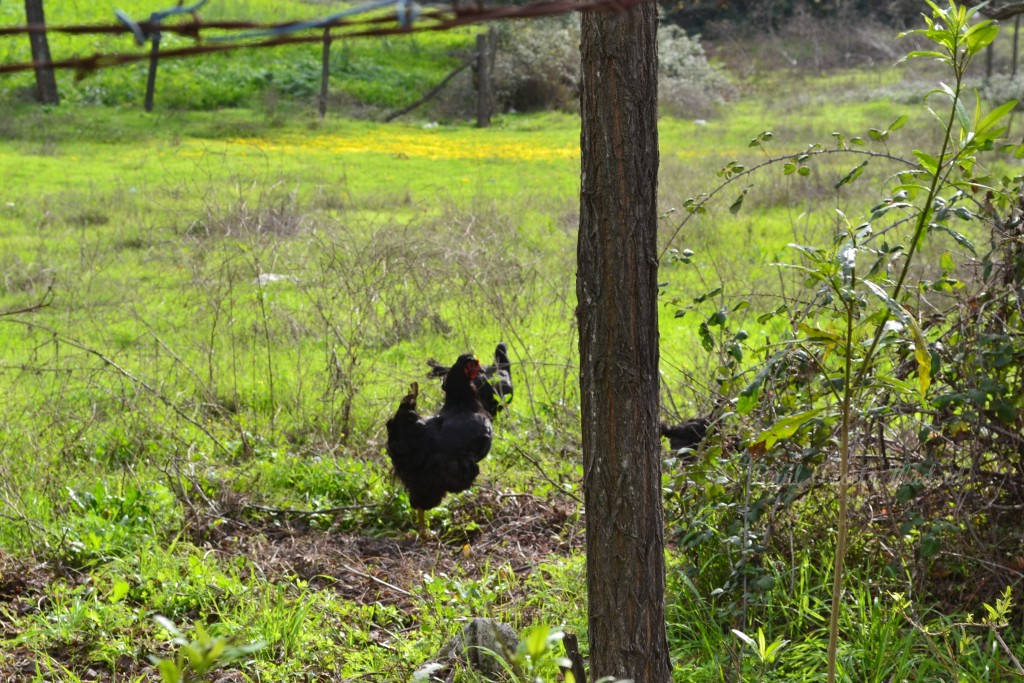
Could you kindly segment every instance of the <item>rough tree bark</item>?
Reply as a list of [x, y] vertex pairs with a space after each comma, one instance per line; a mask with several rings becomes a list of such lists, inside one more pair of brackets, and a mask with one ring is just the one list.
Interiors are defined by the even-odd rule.
[[592, 679], [608, 676], [633, 679], [637, 683], [664, 683], [671, 680], [664, 612], [664, 539], [658, 425], [658, 367], [656, 201], [658, 161], [657, 104], [657, 5], [646, 2], [624, 13], [583, 13], [581, 51], [582, 172], [577, 284], [586, 526], [590, 656]]
[[[59, 105], [59, 95], [54, 70], [46, 67], [38, 67], [35, 69], [37, 89], [36, 97], [41, 104]], [[32, 59], [36, 64], [47, 64], [52, 61], [49, 49], [47, 35], [43, 33], [29, 33]], [[25, 0], [26, 22], [31, 25], [45, 25], [45, 18], [43, 6], [43, 0]]]

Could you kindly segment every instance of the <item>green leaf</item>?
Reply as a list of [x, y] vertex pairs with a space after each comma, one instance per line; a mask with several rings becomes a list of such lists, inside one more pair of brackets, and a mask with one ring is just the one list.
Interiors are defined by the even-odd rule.
[[901, 503], [906, 504], [918, 496], [925, 488], [923, 484], [916, 482], [908, 482], [903, 484], [898, 487], [895, 494], [897, 500]]
[[949, 272], [955, 270], [955, 262], [953, 258], [951, 253], [947, 251], [942, 254], [940, 258], [940, 266], [944, 272]]
[[130, 589], [130, 585], [127, 581], [121, 580], [116, 580], [111, 591], [108, 601], [111, 603], [116, 603], [123, 599], [128, 593]]
[[933, 51], [912, 51], [906, 54], [906, 59], [927, 57], [934, 58], [945, 61], [947, 57], [944, 53]]
[[747, 194], [747, 189], [744, 189], [743, 191], [737, 198], [729, 207], [729, 212], [734, 215], [738, 214], [742, 207], [743, 202], [746, 194]]
[[782, 418], [765, 430], [755, 439], [755, 443], [764, 443], [766, 449], [772, 448], [778, 441], [789, 438], [810, 421], [823, 412], [824, 408], [817, 408]]
[[228, 643], [226, 639], [222, 638], [218, 638], [213, 641], [206, 657], [208, 664], [212, 669], [220, 659]]
[[975, 247], [971, 241], [963, 235], [943, 225], [932, 225], [931, 230], [945, 233], [949, 235], [961, 246], [970, 251], [972, 255], [977, 255]]
[[998, 34], [1000, 28], [990, 20], [986, 20], [973, 25], [967, 32], [967, 40], [968, 52], [972, 55], [976, 54], [991, 43]]
[[962, 220], [967, 221], [975, 220], [978, 216], [972, 212], [968, 208], [963, 206], [960, 206], [955, 208], [954, 212], [957, 217]]
[[908, 115], [902, 115], [892, 122], [888, 129], [891, 132], [902, 128], [908, 119]]
[[913, 154], [918, 160], [922, 167], [928, 172], [934, 175], [938, 173], [938, 167], [939, 163], [936, 158], [920, 150], [913, 150]]
[[723, 291], [723, 287], [718, 287], [693, 299], [694, 303], [702, 303], [706, 300], [719, 294]]
[[547, 626], [537, 625], [527, 630], [524, 636], [525, 651], [533, 658], [537, 658], [544, 654], [547, 649], [548, 643], [548, 634], [549, 630]]
[[757, 317], [757, 322], [762, 325], [772, 318], [776, 316], [780, 315], [788, 311], [788, 304], [782, 304], [775, 310], [761, 315]]
[[922, 539], [920, 545], [920, 555], [924, 558], [932, 557], [938, 554], [941, 549], [941, 540], [936, 536], [932, 534], [926, 534]]
[[731, 632], [741, 640], [747, 645], [751, 647], [756, 649], [756, 644], [754, 640], [749, 636], [741, 631], [735, 629], [731, 629]]
[[976, 124], [975, 133], [979, 135], [987, 131], [991, 128], [1003, 118], [1013, 111], [1019, 101], [1011, 100], [993, 110]]
[[710, 316], [707, 321], [707, 325], [710, 327], [715, 326], [722, 326], [727, 321], [728, 315], [726, 309], [722, 308]]
[[998, 611], [990, 605], [986, 603], [983, 603], [983, 607], [986, 609], [987, 615], [985, 619], [986, 622], [993, 622], [997, 620], [1000, 615]]
[[714, 347], [714, 340], [706, 322], [702, 322], [700, 325], [698, 330], [702, 346], [708, 352], [712, 351]]
[[878, 298], [883, 301], [891, 313], [904, 325], [910, 330], [915, 349], [915, 358], [917, 362], [918, 380], [918, 389], [920, 396], [924, 397], [931, 382], [931, 355], [928, 350], [926, 341], [919, 325], [910, 313], [897, 302], [891, 298], [883, 288], [869, 280], [863, 280], [866, 287]]
[[737, 401], [737, 413], [740, 415], [748, 415], [756, 406], [759, 399], [759, 391], [755, 391], [749, 394], [740, 394]]
[[185, 636], [175, 625], [171, 620], [161, 615], [158, 614], [153, 617], [153, 620], [168, 632], [173, 638], [181, 638]]
[[783, 639], [777, 639], [768, 646], [765, 652], [765, 660], [769, 663], [773, 663], [777, 657], [780, 650], [787, 645], [791, 641]]
[[873, 294], [885, 304], [890, 312], [902, 323], [907, 324], [907, 319], [910, 317], [908, 312], [897, 302], [891, 298], [885, 290], [877, 284], [869, 280], [864, 280], [863, 282]]
[[817, 327], [813, 327], [803, 322], [798, 322], [798, 328], [805, 336], [808, 341], [819, 342], [826, 342], [841, 345], [843, 341], [842, 337], [838, 335], [821, 329]]
[[868, 160], [865, 160], [860, 164], [844, 176], [834, 187], [837, 189], [856, 180], [862, 173], [864, 169], [868, 164]]
[[873, 381], [881, 385], [894, 390], [898, 393], [908, 396], [916, 393], [916, 387], [908, 382], [903, 381], [897, 378], [885, 375], [876, 376]]
[[920, 396], [923, 398], [926, 394], [931, 382], [931, 370], [932, 366], [931, 355], [927, 347], [926, 341], [922, 331], [916, 320], [911, 316], [908, 315], [907, 320], [908, 326], [911, 331], [915, 348], [915, 358], [917, 362], [918, 386]]
[[163, 683], [179, 683], [181, 680], [181, 673], [175, 663], [169, 659], [164, 659], [159, 661], [157, 666]]

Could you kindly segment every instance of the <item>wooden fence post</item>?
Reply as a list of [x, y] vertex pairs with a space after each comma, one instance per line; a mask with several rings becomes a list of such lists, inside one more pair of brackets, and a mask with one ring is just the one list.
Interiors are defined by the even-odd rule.
[[158, 57], [161, 34], [158, 32], [154, 32], [151, 37], [152, 43], [146, 89], [144, 107], [146, 112], [153, 112], [155, 84], [158, 65]]
[[492, 61], [489, 54], [492, 41], [487, 34], [477, 34], [476, 43], [476, 59], [474, 68], [476, 72], [477, 79], [477, 128], [489, 127], [491, 115], [492, 88], [491, 83], [491, 67]]
[[319, 98], [319, 114], [321, 118], [325, 117], [327, 106], [330, 66], [330, 49], [332, 40], [329, 26], [324, 29], [322, 56], [322, 76], [320, 93]]
[[52, 60], [48, 42], [48, 36], [45, 30], [45, 14], [42, 0], [30, 1], [26, 0], [25, 5], [26, 23], [44, 29], [40, 32], [29, 32], [29, 38], [32, 60], [36, 64], [41, 66], [35, 66], [36, 86], [36, 100], [42, 104], [58, 105], [60, 101], [59, 93], [54, 70], [50, 67], [41, 65], [49, 64]]
[[1014, 32], [1012, 48], [1012, 57], [1011, 76], [1016, 76], [1018, 68], [1018, 57], [1019, 39], [1021, 19], [1021, 14], [1016, 14], [1014, 22]]

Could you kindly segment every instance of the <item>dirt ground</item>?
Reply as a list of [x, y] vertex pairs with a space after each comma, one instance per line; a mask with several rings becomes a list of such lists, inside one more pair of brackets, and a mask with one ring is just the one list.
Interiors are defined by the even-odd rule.
[[[220, 524], [216, 534], [208, 534], [204, 546], [228, 559], [241, 553], [270, 581], [302, 579], [309, 582], [310, 589], [332, 591], [338, 598], [362, 604], [392, 605], [404, 612], [411, 612], [417, 607], [424, 574], [456, 574], [477, 580], [497, 566], [508, 566], [517, 576], [526, 577], [538, 563], [583, 547], [583, 522], [572, 501], [547, 500], [528, 494], [515, 494], [482, 487], [452, 507], [449, 529], [471, 529], [464, 534], [451, 534], [424, 542], [410, 533], [379, 537], [314, 529], [301, 517], [271, 526], [245, 522]], [[13, 618], [48, 609], [46, 586], [54, 580], [83, 581], [87, 576], [45, 563], [26, 565], [15, 562], [0, 551], [0, 639], [17, 639]], [[66, 643], [49, 653], [56, 663], [84, 680], [108, 683], [160, 680], [141, 650], [138, 657], [122, 657], [113, 672], [105, 665], [88, 661], [89, 643]], [[0, 683], [17, 683], [34, 680], [62, 681], [70, 678], [63, 670], [49, 670], [27, 649], [0, 652]], [[208, 679], [217, 683], [231, 683], [244, 680], [238, 672], [227, 671]], [[395, 634], [382, 630], [369, 636], [384, 648]]]

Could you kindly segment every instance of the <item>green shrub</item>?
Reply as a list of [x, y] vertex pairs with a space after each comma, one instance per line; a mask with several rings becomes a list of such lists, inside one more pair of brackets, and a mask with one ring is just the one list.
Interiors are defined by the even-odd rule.
[[706, 118], [712, 116], [717, 108], [735, 94], [735, 89], [723, 71], [708, 62], [699, 35], [691, 37], [680, 27], [673, 25], [661, 26], [658, 31], [659, 73], [659, 101], [663, 111], [677, 117], [696, 118]]
[[[981, 96], [993, 105], [998, 105], [1013, 100], [1024, 103], [1024, 74], [1011, 75], [1007, 74], [994, 74], [991, 78], [987, 79], [978, 90]], [[1018, 103], [1018, 109], [1022, 106]]]
[[[578, 16], [574, 15], [505, 26], [500, 36], [494, 71], [495, 90], [499, 109], [525, 112], [550, 109], [576, 110], [579, 93], [578, 77], [580, 66], [580, 25]], [[690, 37], [679, 26], [667, 25], [659, 28], [659, 99], [668, 113], [682, 117], [706, 117], [735, 93], [734, 89], [723, 71], [709, 64], [698, 37]]]
[[164, 489], [143, 490], [127, 484], [119, 493], [100, 481], [90, 488], [66, 489], [67, 511], [59, 532], [61, 537], [53, 540], [61, 560], [73, 565], [86, 565], [109, 560], [135, 551], [154, 538], [162, 536], [176, 520], [177, 510], [170, 493]]
[[578, 95], [580, 25], [578, 16], [573, 15], [504, 26], [500, 35], [498, 51], [494, 67], [495, 92], [499, 109], [524, 112], [553, 109], [572, 110], [576, 107]]

